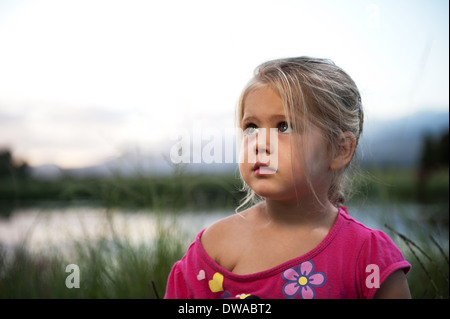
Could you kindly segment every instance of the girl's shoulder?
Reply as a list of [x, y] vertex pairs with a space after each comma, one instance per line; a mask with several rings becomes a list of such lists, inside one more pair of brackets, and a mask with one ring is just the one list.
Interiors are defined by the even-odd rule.
[[236, 213], [221, 219], [215, 222], [211, 225], [207, 227], [203, 233], [201, 238], [202, 244], [206, 243], [210, 241], [222, 241], [224, 238], [228, 239], [228, 237], [237, 234], [241, 233], [245, 229], [252, 225], [251, 224], [255, 222], [256, 218], [256, 214], [258, 210], [258, 204], [247, 209], [242, 212]]
[[225, 268], [233, 268], [232, 266], [237, 257], [236, 251], [236, 247], [242, 244], [250, 225], [254, 222], [255, 206], [254, 206], [244, 211], [224, 218], [217, 221], [205, 229], [201, 236], [200, 240], [204, 250], [215, 262]]

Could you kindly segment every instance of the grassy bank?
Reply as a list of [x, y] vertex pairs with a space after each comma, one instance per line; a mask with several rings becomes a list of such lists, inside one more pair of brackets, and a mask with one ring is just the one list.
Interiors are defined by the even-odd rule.
[[[238, 190], [241, 188], [241, 182], [235, 174], [211, 175], [193, 175], [181, 173], [165, 176], [144, 176], [128, 177], [116, 176], [115, 178], [103, 179], [88, 178], [78, 179], [68, 177], [51, 181], [27, 179], [23, 180], [15, 180], [4, 178], [0, 180], [0, 213], [8, 213], [8, 208], [27, 205], [35, 205], [40, 202], [51, 201], [61, 201], [65, 203], [81, 201], [90, 201], [104, 207], [136, 207], [141, 208], [178, 210], [183, 209], [228, 208], [235, 207], [244, 194]], [[378, 200], [383, 202], [400, 201], [431, 203], [448, 203], [449, 185], [449, 174], [448, 169], [436, 173], [430, 176], [426, 183], [419, 184], [415, 170], [407, 170], [376, 170], [366, 171], [356, 177], [354, 182], [355, 200], [361, 199]]]
[[419, 181], [418, 172], [413, 169], [380, 169], [364, 170], [355, 178], [354, 187], [356, 199], [364, 199], [375, 200], [388, 203], [393, 201], [416, 202], [427, 204], [434, 203], [448, 203], [449, 199], [449, 171], [447, 167], [436, 171], [429, 175], [425, 181]]
[[13, 181], [6, 179], [0, 180], [0, 213], [8, 213], [8, 208], [21, 206], [34, 205], [51, 201], [55, 202], [74, 203], [81, 201], [88, 201], [100, 206], [109, 208], [116, 207], [127, 207], [174, 210], [187, 209], [201, 209], [213, 207], [223, 207], [227, 208], [236, 206], [241, 196], [239, 191], [240, 185], [239, 179], [232, 175], [191, 175], [180, 174], [165, 176], [125, 177], [119, 176], [107, 179], [90, 178], [78, 179], [68, 177], [51, 181], [30, 179]]

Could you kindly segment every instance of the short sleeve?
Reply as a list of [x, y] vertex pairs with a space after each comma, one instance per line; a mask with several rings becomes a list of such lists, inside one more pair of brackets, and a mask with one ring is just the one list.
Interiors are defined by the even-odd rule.
[[377, 230], [373, 230], [365, 241], [360, 252], [357, 265], [357, 276], [359, 276], [359, 289], [361, 297], [367, 299], [372, 299], [380, 286], [392, 273], [398, 270], [403, 270], [406, 274], [411, 268], [410, 262], [406, 261], [402, 253], [389, 236], [387, 236], [384, 232]]
[[167, 281], [165, 299], [204, 299], [214, 297], [214, 296], [209, 288], [209, 274], [214, 272], [212, 270], [199, 252], [200, 248], [200, 238], [202, 231], [197, 237], [195, 241], [191, 243], [187, 251], [181, 260], [177, 261], [172, 268]]
[[177, 261], [174, 265], [169, 275], [167, 283], [166, 288], [164, 299], [187, 299], [188, 297], [185, 281], [183, 277], [183, 273], [179, 267], [181, 261]]

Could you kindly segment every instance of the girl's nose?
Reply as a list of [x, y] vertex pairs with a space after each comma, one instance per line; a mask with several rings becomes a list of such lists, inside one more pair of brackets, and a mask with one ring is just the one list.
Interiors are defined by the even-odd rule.
[[273, 154], [276, 148], [276, 143], [275, 139], [277, 139], [276, 130], [276, 129], [270, 129], [261, 128], [255, 137], [256, 140], [254, 146], [255, 144], [254, 150], [256, 154], [266, 154], [268, 155]]

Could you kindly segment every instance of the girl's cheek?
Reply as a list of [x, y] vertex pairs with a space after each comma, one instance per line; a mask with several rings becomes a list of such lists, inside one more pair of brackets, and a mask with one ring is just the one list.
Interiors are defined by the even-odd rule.
[[247, 149], [247, 144], [249, 143], [246, 143], [245, 138], [243, 138], [239, 149], [239, 166], [241, 169], [242, 164], [246, 162], [247, 160], [247, 155], [246, 157]]
[[244, 137], [242, 140], [239, 152], [239, 167], [241, 164], [248, 163], [255, 157], [254, 150], [254, 145], [251, 145], [251, 143], [248, 138]]

